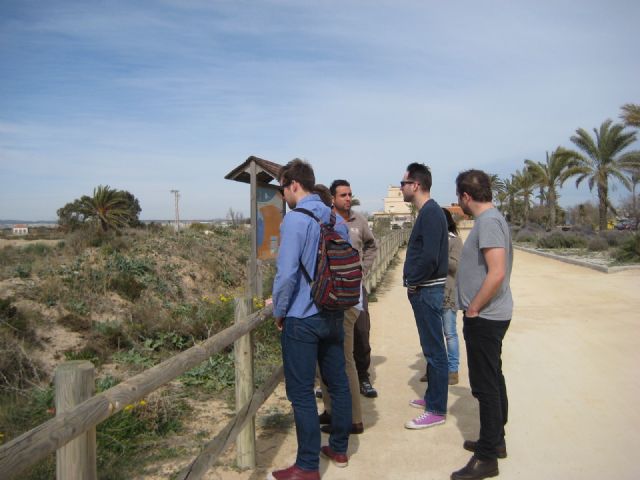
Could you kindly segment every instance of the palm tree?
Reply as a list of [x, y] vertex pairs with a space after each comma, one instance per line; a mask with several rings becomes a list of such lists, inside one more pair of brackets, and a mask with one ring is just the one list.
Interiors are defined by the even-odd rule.
[[497, 174], [489, 174], [490, 180], [491, 189], [494, 199], [497, 199], [499, 193], [504, 192], [505, 188], [505, 184], [504, 183]]
[[86, 218], [97, 222], [104, 232], [112, 228], [116, 229], [127, 226], [131, 220], [131, 205], [123, 191], [100, 185], [94, 189], [92, 197], [84, 196], [80, 199], [82, 212]]
[[533, 176], [537, 184], [544, 193], [543, 198], [546, 202], [549, 214], [547, 227], [550, 228], [554, 227], [556, 223], [556, 215], [557, 201], [559, 197], [557, 189], [562, 187], [563, 183], [574, 173], [571, 168], [576, 165], [570, 153], [561, 147], [557, 147], [552, 153], [546, 152], [546, 163], [536, 162], [526, 159], [525, 164]]
[[636, 188], [640, 181], [640, 168], [636, 168], [628, 171], [630, 175], [630, 179], [632, 196], [632, 208], [634, 220], [634, 228], [638, 230], [638, 226], [640, 219], [639, 213], [637, 207], [637, 203]]
[[527, 225], [529, 216], [530, 198], [532, 197], [536, 182], [535, 178], [526, 166], [522, 171], [518, 170], [516, 172], [512, 177], [512, 182], [516, 189], [517, 195], [523, 197], [523, 224]]
[[513, 221], [515, 213], [515, 199], [518, 189], [518, 188], [514, 180], [514, 177], [512, 173], [511, 178], [503, 180], [504, 187], [504, 191], [500, 193], [499, 198], [504, 197], [507, 203], [507, 216], [509, 221]]
[[637, 127], [640, 128], [640, 105], [632, 104], [626, 104], [621, 107], [623, 112], [621, 116], [627, 126]]
[[599, 230], [605, 230], [607, 225], [607, 210], [610, 206], [609, 195], [609, 176], [618, 179], [626, 188], [631, 189], [631, 182], [624, 172], [640, 167], [640, 151], [635, 150], [624, 153], [621, 152], [636, 140], [636, 132], [625, 132], [622, 124], [613, 124], [611, 120], [607, 118], [598, 129], [593, 129], [596, 138], [591, 137], [588, 132], [580, 127], [570, 139], [584, 154], [570, 150], [569, 154], [576, 162], [576, 166], [572, 168], [572, 176], [577, 174], [576, 187], [586, 178], [591, 192], [596, 185], [599, 204]]

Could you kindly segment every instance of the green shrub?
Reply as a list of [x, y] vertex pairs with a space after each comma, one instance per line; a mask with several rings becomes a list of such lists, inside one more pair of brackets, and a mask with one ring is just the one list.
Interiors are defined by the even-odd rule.
[[93, 326], [95, 335], [96, 336], [102, 339], [108, 349], [112, 350], [114, 349], [119, 350], [122, 348], [130, 348], [133, 342], [125, 330], [123, 324], [118, 322], [94, 322]]
[[[164, 390], [164, 393], [154, 395], [126, 407], [122, 410], [96, 426], [97, 451], [97, 465], [100, 478], [107, 479], [134, 478], [140, 471], [140, 466], [152, 462], [158, 451], [168, 448], [167, 436], [181, 431], [183, 419], [191, 412], [184, 399]], [[54, 414], [54, 389], [50, 386], [44, 389], [36, 388], [19, 395], [5, 395], [0, 398], [0, 430], [5, 436], [4, 440], [8, 441], [50, 419]], [[55, 478], [55, 453], [21, 474], [20, 478], [33, 480]], [[97, 380], [97, 394], [116, 385], [119, 381], [109, 376]]]
[[19, 277], [20, 278], [27, 278], [31, 276], [31, 272], [32, 268], [30, 264], [19, 264], [21, 265], [17, 265], [14, 269], [15, 276]]
[[537, 235], [530, 231], [525, 229], [521, 229], [515, 236], [514, 240], [517, 242], [524, 243], [535, 243], [537, 240]]
[[31, 243], [23, 247], [23, 252], [28, 255], [44, 256], [50, 253], [52, 249], [48, 245], [41, 243], [37, 242], [35, 243]]
[[[50, 386], [43, 388], [32, 388], [31, 390], [18, 392], [14, 391], [0, 395], [0, 432], [4, 433], [4, 438], [0, 440], [6, 442], [37, 426], [49, 420], [55, 415], [54, 406], [54, 389]], [[32, 480], [49, 479], [55, 478], [56, 461], [55, 452], [40, 462], [22, 472], [19, 478]]]
[[587, 247], [589, 251], [604, 251], [608, 250], [609, 244], [607, 241], [607, 239], [600, 236], [597, 236], [590, 239]]
[[39, 382], [44, 376], [44, 372], [40, 363], [29, 354], [25, 341], [14, 335], [12, 331], [0, 325], [0, 390], [14, 391], [23, 389], [31, 385], [35, 382]]
[[197, 386], [207, 391], [220, 391], [233, 386], [235, 381], [235, 371], [234, 356], [231, 350], [226, 352], [222, 352], [211, 357], [201, 365], [190, 370], [180, 377], [181, 382], [188, 386]]
[[537, 242], [537, 246], [541, 248], [555, 249], [556, 248], [583, 248], [587, 246], [587, 240], [582, 236], [571, 233], [559, 232], [552, 232], [551, 234], [538, 238]]
[[134, 301], [139, 298], [146, 287], [145, 285], [137, 280], [134, 275], [127, 273], [120, 273], [110, 280], [108, 285], [110, 289], [114, 291], [127, 300]]
[[615, 260], [619, 262], [630, 263], [636, 263], [640, 262], [640, 234], [636, 233], [635, 234], [628, 236], [621, 244], [614, 255]]
[[620, 245], [626, 239], [631, 235], [630, 232], [626, 231], [609, 230], [600, 233], [600, 236], [604, 237], [607, 241], [609, 246], [615, 247]]
[[87, 317], [83, 316], [73, 313], [69, 313], [58, 318], [57, 322], [61, 325], [70, 330], [76, 332], [83, 332], [88, 331], [91, 327], [91, 321]]

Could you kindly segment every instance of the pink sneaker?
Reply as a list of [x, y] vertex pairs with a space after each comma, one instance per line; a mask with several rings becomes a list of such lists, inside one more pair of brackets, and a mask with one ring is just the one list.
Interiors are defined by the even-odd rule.
[[422, 410], [425, 410], [426, 406], [426, 403], [424, 399], [414, 399], [409, 402], [409, 405], [415, 408], [418, 408]]
[[446, 417], [441, 415], [437, 415], [429, 412], [424, 412], [423, 414], [405, 423], [405, 428], [410, 429], [422, 429], [427, 428], [445, 423]]

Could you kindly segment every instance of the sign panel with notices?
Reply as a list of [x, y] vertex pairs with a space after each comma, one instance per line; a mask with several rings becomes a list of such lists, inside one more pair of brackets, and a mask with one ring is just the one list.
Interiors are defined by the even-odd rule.
[[257, 258], [263, 260], [275, 259], [278, 254], [278, 250], [280, 243], [280, 226], [285, 212], [284, 199], [282, 194], [277, 186], [265, 185], [257, 185], [256, 195], [257, 205]]

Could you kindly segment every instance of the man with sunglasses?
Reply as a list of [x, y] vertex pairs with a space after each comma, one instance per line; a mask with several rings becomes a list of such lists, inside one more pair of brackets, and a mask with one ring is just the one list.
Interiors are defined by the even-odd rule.
[[423, 398], [409, 401], [411, 406], [425, 411], [419, 416], [405, 423], [407, 429], [423, 429], [445, 423], [447, 410], [448, 380], [448, 363], [442, 327], [444, 291], [448, 270], [448, 231], [446, 218], [441, 208], [430, 196], [432, 181], [431, 173], [428, 167], [419, 163], [413, 163], [408, 166], [401, 183], [401, 189], [405, 202], [411, 202], [418, 212], [408, 243], [403, 273], [403, 280], [408, 292], [408, 297], [413, 309], [421, 346], [428, 365], [427, 372], [428, 384]]
[[[320, 231], [320, 224], [307, 214], [293, 210], [286, 214], [281, 225], [281, 240], [277, 262], [277, 271], [273, 287], [273, 313], [277, 327], [281, 332], [281, 345], [287, 396], [292, 403], [298, 446], [295, 464], [288, 468], [271, 472], [267, 479], [278, 480], [319, 480], [319, 453], [328, 458], [338, 467], [346, 467], [348, 463], [347, 450], [349, 432], [352, 424], [351, 409], [351, 397], [345, 367], [344, 347], [343, 312], [320, 310], [312, 300], [310, 283], [304, 274], [302, 268], [313, 278], [315, 273]], [[324, 224], [330, 221], [331, 210], [314, 192], [315, 176], [311, 165], [299, 159], [294, 159], [281, 169], [279, 179], [285, 200], [290, 209], [302, 208], [311, 212]], [[317, 407], [314, 392], [316, 365], [320, 368], [321, 375], [328, 388], [332, 405], [331, 432], [328, 445], [320, 448], [321, 438]], [[335, 226], [337, 232], [348, 242], [349, 234], [346, 225], [342, 223]]]

